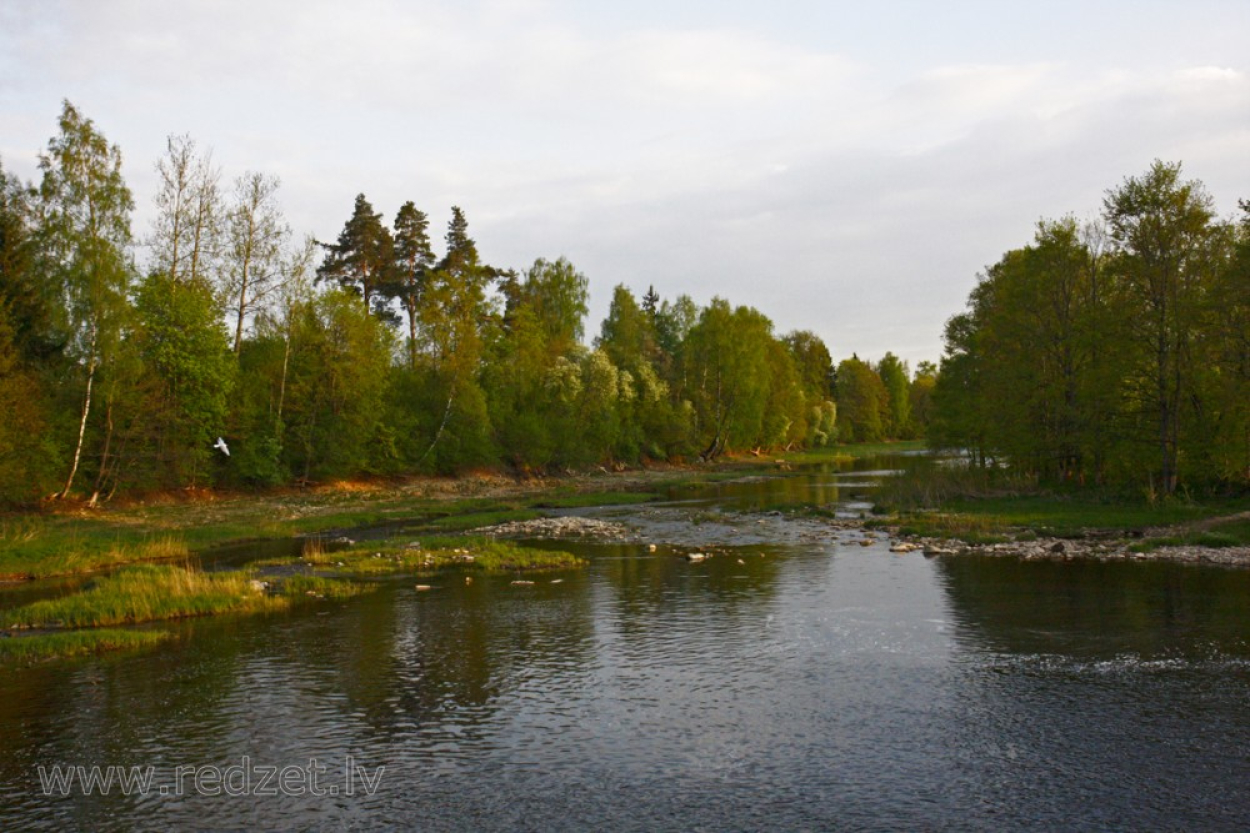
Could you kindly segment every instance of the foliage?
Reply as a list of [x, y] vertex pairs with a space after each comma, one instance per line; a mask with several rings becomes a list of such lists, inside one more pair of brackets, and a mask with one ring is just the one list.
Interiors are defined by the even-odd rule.
[[[440, 256], [431, 240], [429, 216], [409, 200], [400, 207], [390, 228], [362, 193], [334, 243], [294, 242], [278, 204], [276, 176], [247, 171], [223, 197], [212, 155], [187, 135], [169, 136], [156, 167], [156, 194], [144, 273], [133, 264], [129, 221], [134, 202], [121, 174], [121, 152], [67, 101], [55, 136], [42, 156], [38, 190], [0, 172], [0, 504], [30, 506], [54, 491], [62, 498], [81, 494], [90, 503], [163, 491], [312, 484], [363, 475], [450, 474], [503, 464], [525, 473], [549, 472], [827, 445], [839, 437], [838, 414], [856, 411], [833, 401], [832, 360], [820, 337], [802, 330], [778, 339], [764, 313], [717, 298], [703, 308], [685, 295], [666, 300], [651, 286], [640, 303], [628, 287], [617, 285], [597, 339], [585, 345], [590, 280], [566, 258], [540, 258], [522, 272], [484, 263], [462, 208], [452, 206]], [[904, 433], [905, 419], [887, 414], [866, 437]], [[1235, 432], [1237, 421], [1220, 417], [1220, 431]], [[911, 393], [890, 388], [895, 408]], [[1230, 385], [1228, 373], [1208, 384]], [[214, 449], [220, 436], [229, 452]]]
[[877, 371], [854, 355], [839, 364], [836, 376], [836, 390], [838, 410], [838, 429], [839, 439], [844, 442], [867, 443], [877, 442], [890, 436], [890, 395]]
[[988, 271], [970, 297], [968, 310], [948, 321], [942, 370], [932, 394], [932, 437], [940, 444], [968, 448], [978, 465], [996, 459], [1047, 479], [1134, 485], [1148, 496], [1171, 494], [1183, 483], [1250, 483], [1245, 322], [1250, 321], [1250, 299], [1246, 294], [1245, 229], [1216, 221], [1202, 183], [1182, 181], [1179, 165], [1156, 162], [1143, 176], [1131, 178], [1106, 194], [1103, 221], [1082, 226], [1071, 219], [1040, 222], [1032, 244], [1007, 253]]

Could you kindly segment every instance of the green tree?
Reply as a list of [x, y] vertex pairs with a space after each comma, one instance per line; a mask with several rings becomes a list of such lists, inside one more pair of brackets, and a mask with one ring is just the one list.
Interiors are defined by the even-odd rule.
[[910, 371], [906, 362], [902, 361], [891, 352], [887, 352], [875, 368], [889, 395], [889, 407], [885, 430], [886, 434], [895, 438], [912, 437], [910, 393]]
[[651, 322], [644, 310], [640, 308], [631, 291], [621, 283], [614, 288], [607, 318], [602, 322], [600, 335], [595, 345], [604, 351], [615, 366], [630, 368], [636, 367], [648, 360], [653, 348], [654, 331]]
[[933, 392], [937, 384], [938, 370], [936, 365], [929, 361], [920, 361], [912, 378], [909, 394], [909, 400], [911, 404], [911, 417], [915, 436], [925, 438], [929, 436], [929, 427], [933, 417], [933, 406], [932, 402]]
[[791, 354], [802, 383], [804, 392], [814, 401], [823, 401], [832, 395], [833, 366], [831, 356], [822, 339], [812, 332], [800, 330], [789, 333], [781, 339]]
[[877, 372], [868, 364], [854, 355], [839, 364], [836, 374], [836, 395], [839, 439], [844, 442], [876, 442], [884, 438], [889, 416], [889, 394]]
[[770, 392], [769, 363], [772, 322], [756, 310], [746, 307], [731, 308], [726, 300], [715, 298], [701, 313], [682, 345], [681, 360], [687, 380], [686, 392], [693, 403], [703, 459], [712, 459], [729, 449], [762, 442], [764, 420]]
[[47, 402], [36, 376], [23, 366], [20, 353], [13, 341], [14, 329], [9, 325], [6, 304], [0, 300], [0, 505], [23, 505], [35, 503], [53, 483], [49, 462], [55, 460], [55, 450], [48, 446], [50, 438], [46, 429]]
[[234, 364], [222, 322], [221, 310], [205, 280], [182, 281], [163, 273], [153, 273], [140, 285], [136, 298], [137, 323], [132, 337], [151, 393], [141, 419], [148, 428], [144, 444], [153, 457], [146, 461], [157, 486], [196, 486], [209, 471], [214, 439], [224, 432], [228, 406], [234, 382]]
[[419, 459], [422, 463], [438, 449], [449, 429], [455, 436], [454, 446], [435, 458], [437, 469], [450, 470], [482, 453], [484, 439], [491, 435], [485, 400], [479, 381], [485, 343], [485, 328], [492, 321], [493, 309], [486, 292], [497, 272], [480, 261], [475, 242], [469, 237], [467, 221], [460, 207], [453, 207], [446, 237], [446, 253], [432, 274], [420, 312], [425, 354], [429, 364], [431, 388], [438, 391], [443, 404], [431, 441]]
[[421, 307], [435, 261], [428, 232], [429, 220], [425, 213], [417, 209], [413, 201], [408, 201], [399, 209], [394, 222], [394, 252], [396, 261], [393, 273], [394, 280], [387, 293], [398, 299], [407, 316], [409, 332], [408, 350], [410, 370], [417, 367], [418, 327]]
[[1181, 165], [1156, 161], [1143, 176], [1127, 178], [1119, 187], [1108, 192], [1104, 201], [1104, 213], [1116, 251], [1112, 265], [1125, 291], [1125, 313], [1134, 337], [1143, 345], [1138, 361], [1128, 370], [1142, 416], [1150, 424], [1158, 462], [1156, 472], [1162, 492], [1171, 493], [1177, 486], [1183, 403], [1194, 393], [1192, 360], [1202, 327], [1203, 298], [1215, 268], [1211, 251], [1214, 234], [1212, 201], [1199, 181], [1181, 181]]
[[300, 346], [290, 357], [283, 416], [289, 440], [284, 449], [288, 468], [304, 481], [332, 477], [349, 476], [382, 468], [393, 449], [389, 447], [381, 417], [385, 410], [385, 397], [392, 346], [391, 330], [364, 309], [355, 295], [347, 290], [336, 290], [297, 306], [294, 338]]
[[66, 100], [59, 120], [60, 134], [52, 139], [40, 159], [42, 178], [39, 194], [40, 228], [39, 248], [45, 272], [65, 294], [70, 337], [69, 349], [84, 374], [79, 423], [70, 468], [60, 495], [67, 496], [73, 487], [82, 458], [97, 372], [111, 360], [128, 310], [127, 295], [132, 271], [127, 252], [131, 241], [130, 214], [135, 204], [121, 174], [121, 152]]
[[531, 310], [541, 327], [550, 352], [557, 354], [567, 353], [582, 340], [584, 329], [583, 321], [588, 311], [588, 279], [565, 258], [561, 257], [555, 261], [536, 259], [520, 289], [520, 301]]
[[375, 300], [384, 302], [386, 297], [378, 292], [389, 283], [395, 259], [393, 237], [383, 222], [381, 213], [375, 211], [363, 193], [356, 196], [353, 212], [334, 244], [323, 244], [327, 254], [318, 274], [321, 279], [338, 281], [339, 285], [362, 298], [366, 310], [375, 309]]

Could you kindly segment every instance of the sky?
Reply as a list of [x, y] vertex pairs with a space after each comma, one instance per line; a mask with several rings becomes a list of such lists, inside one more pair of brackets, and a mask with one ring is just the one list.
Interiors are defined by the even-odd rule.
[[456, 0], [0, 0], [0, 165], [24, 179], [37, 179], [38, 156], [54, 134], [62, 100], [69, 100], [123, 151], [125, 176], [136, 198], [135, 235], [149, 231], [157, 180], [154, 168], [170, 134], [188, 134], [211, 155], [227, 182], [249, 170], [281, 177], [280, 200], [295, 234], [334, 240], [361, 192], [389, 221], [408, 199], [428, 214], [439, 243], [453, 204], [462, 207], [486, 263], [524, 270], [538, 258], [568, 257], [590, 280], [589, 336], [597, 333], [615, 285], [706, 303], [716, 295], [769, 315], [778, 334], [802, 328], [819, 334], [834, 356], [878, 359], [888, 350], [911, 362], [940, 359], [944, 321], [962, 310], [978, 275], [1006, 251], [1029, 243], [1039, 218], [1096, 218], [1105, 192], [1159, 160], [1183, 162], [1184, 176], [1204, 182], [1222, 216], [1231, 217], [1250, 190], [1250, 6], [1246, 0], [1031, 0], [880, 0], [876, 2], [692, 0]]

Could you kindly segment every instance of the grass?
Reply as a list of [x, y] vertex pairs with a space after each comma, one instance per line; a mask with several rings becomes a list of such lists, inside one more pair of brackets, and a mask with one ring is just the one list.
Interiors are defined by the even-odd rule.
[[1244, 519], [1214, 523], [1205, 528], [1191, 530], [1174, 535], [1150, 537], [1129, 547], [1133, 552], [1151, 552], [1163, 547], [1174, 546], [1195, 546], [1215, 548], [1250, 546], [1250, 520]]
[[923, 450], [928, 447], [924, 439], [892, 442], [849, 444], [839, 444], [793, 452], [785, 452], [771, 456], [765, 455], [764, 459], [768, 462], [781, 459], [791, 464], [800, 464], [834, 462], [843, 462], [866, 457], [913, 452]]
[[[1096, 489], [1052, 487], [1044, 489], [1034, 481], [1002, 470], [986, 470], [957, 466], [923, 466], [908, 475], [888, 481], [879, 491], [877, 510], [892, 513], [889, 519], [877, 521], [876, 525], [897, 525], [904, 534], [962, 540], [973, 545], [1039, 537], [1078, 538], [1094, 534], [1134, 536], [1154, 527], [1205, 527], [1213, 517], [1246, 508], [1245, 503], [1222, 499], [1196, 500], [1178, 497], [1152, 501]], [[1205, 546], [1230, 546], [1250, 539], [1250, 523], [1179, 533], [1176, 542], [1200, 543]], [[1140, 545], [1150, 548], [1167, 545], [1162, 537]]]
[[289, 605], [288, 598], [268, 595], [245, 573], [206, 573], [184, 567], [164, 565], [135, 565], [90, 583], [86, 589], [58, 598], [39, 601], [2, 613], [4, 626], [12, 628], [91, 628], [235, 612], [249, 612], [282, 609]]
[[610, 491], [606, 492], [585, 493], [546, 498], [533, 502], [531, 506], [537, 509], [576, 508], [622, 505], [632, 505], [650, 502], [662, 499], [658, 493], [646, 491], [642, 492]]
[[651, 501], [684, 480], [708, 482], [737, 479], [744, 470], [772, 467], [779, 456], [793, 463], [819, 462], [922, 448], [922, 442], [844, 446], [724, 461], [716, 466], [636, 471], [610, 477], [592, 476], [535, 483], [494, 475], [453, 480], [429, 479], [397, 483], [351, 484], [300, 491], [282, 490], [260, 495], [203, 496], [193, 501], [159, 500], [86, 511], [67, 504], [41, 515], [0, 516], [0, 578], [38, 578], [96, 572], [135, 562], [185, 558], [188, 553], [222, 543], [275, 538], [389, 524], [451, 532], [507, 521], [533, 518], [542, 510]]
[[32, 578], [88, 573], [136, 562], [184, 559], [191, 554], [185, 541], [174, 535], [162, 534], [152, 535], [133, 530], [102, 529], [94, 525], [86, 525], [66, 540], [61, 535], [49, 534], [45, 525], [31, 518], [15, 535], [7, 525], [0, 531], [0, 576]]
[[585, 560], [566, 552], [523, 547], [512, 543], [487, 539], [459, 538], [431, 538], [420, 544], [399, 541], [367, 542], [348, 550], [305, 554], [304, 559], [318, 569], [337, 573], [363, 575], [428, 574], [454, 568], [466, 571], [490, 573], [502, 573], [568, 569], [585, 565]]
[[110, 628], [75, 631], [62, 631], [0, 638], [0, 660], [21, 663], [56, 658], [64, 658], [101, 653], [111, 651], [148, 647], [172, 638], [173, 634], [167, 631], [114, 629]]

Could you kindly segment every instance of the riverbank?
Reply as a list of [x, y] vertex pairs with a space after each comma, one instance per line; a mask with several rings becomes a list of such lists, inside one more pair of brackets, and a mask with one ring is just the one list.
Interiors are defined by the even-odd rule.
[[1029, 495], [952, 501], [940, 510], [909, 510], [871, 521], [869, 525], [883, 528], [900, 540], [931, 555], [973, 555], [1017, 557], [1026, 560], [1164, 561], [1250, 568], [1250, 511], [1245, 500], [1219, 499], [1203, 503], [1179, 500], [1163, 504], [1114, 502], [1068, 494]]
[[92, 573], [138, 562], [185, 559], [189, 553], [232, 543], [323, 535], [353, 528], [395, 525], [424, 533], [448, 534], [508, 522], [533, 520], [558, 510], [592, 506], [644, 503], [660, 499], [672, 489], [697, 483], [732, 479], [750, 472], [785, 472], [798, 465], [866, 457], [886, 451], [922, 451], [922, 442], [846, 446], [765, 456], [746, 455], [709, 464], [660, 464], [616, 471], [597, 469], [583, 473], [544, 477], [519, 477], [497, 472], [477, 472], [453, 478], [420, 477], [397, 480], [339, 482], [302, 490], [284, 490], [255, 494], [223, 494], [200, 491], [180, 496], [166, 495], [93, 509], [63, 504], [43, 513], [0, 517], [0, 582]]

